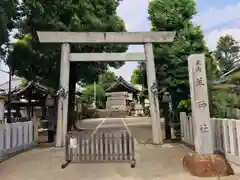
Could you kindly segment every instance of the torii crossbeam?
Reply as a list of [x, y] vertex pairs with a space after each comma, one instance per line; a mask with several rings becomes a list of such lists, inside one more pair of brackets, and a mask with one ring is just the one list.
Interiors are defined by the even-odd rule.
[[[160, 124], [159, 102], [158, 101], [151, 90], [152, 86], [156, 80], [156, 76], [154, 59], [153, 48], [152, 43], [165, 43], [172, 42], [175, 36], [175, 32], [37, 32], [40, 42], [45, 43], [62, 43], [61, 61], [60, 78], [60, 84], [68, 93], [69, 85], [70, 62], [83, 61], [146, 61], [147, 76], [148, 86], [148, 90], [150, 106], [150, 112], [152, 119], [152, 128], [153, 144], [163, 144], [163, 139]], [[83, 54], [75, 53], [70, 53], [70, 43], [98, 44], [144, 44], [144, 53], [81, 53]], [[56, 145], [60, 147], [65, 144], [65, 138], [64, 138], [67, 133], [68, 100], [68, 95], [63, 101], [63, 117], [59, 118], [62, 116], [61, 110], [61, 106], [58, 106], [58, 113], [57, 136]], [[60, 119], [64, 118], [63, 119], [63, 127]], [[60, 99], [59, 102], [60, 105]]]

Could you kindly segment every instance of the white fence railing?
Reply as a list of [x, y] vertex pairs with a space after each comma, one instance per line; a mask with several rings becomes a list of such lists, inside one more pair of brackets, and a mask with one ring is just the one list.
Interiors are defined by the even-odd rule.
[[19, 122], [7, 124], [0, 124], [0, 160], [7, 158], [9, 154], [10, 154], [27, 149], [31, 147], [32, 147], [34, 141], [33, 138], [33, 125], [32, 121], [27, 121], [29, 122]]
[[[234, 119], [233, 119], [211, 118], [213, 132], [214, 144], [215, 150], [223, 152], [228, 160], [237, 164], [240, 165], [240, 120]], [[194, 146], [194, 131], [195, 127], [191, 117], [189, 117], [183, 112], [180, 113], [181, 129], [181, 140], [186, 143]]]

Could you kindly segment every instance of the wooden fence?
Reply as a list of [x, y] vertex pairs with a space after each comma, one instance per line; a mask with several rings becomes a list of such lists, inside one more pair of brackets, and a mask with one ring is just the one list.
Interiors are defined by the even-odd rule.
[[22, 151], [31, 147], [32, 147], [33, 143], [33, 125], [32, 121], [27, 121], [29, 122], [19, 122], [7, 124], [0, 124], [0, 160], [2, 160], [8, 157], [9, 154], [15, 153], [19, 151]]
[[[226, 155], [226, 158], [230, 161], [240, 165], [240, 119], [229, 119], [215, 118], [211, 118], [211, 122], [213, 131], [214, 144], [215, 150], [222, 152]], [[187, 116], [186, 113], [182, 112], [180, 113], [181, 129], [181, 140], [186, 143], [190, 145], [194, 146], [194, 131], [195, 127], [192, 118]]]
[[[74, 135], [70, 133], [66, 138], [65, 157], [66, 163], [72, 162], [87, 163], [110, 162], [127, 162], [131, 163], [131, 167], [135, 167], [135, 148], [134, 139], [128, 132], [124, 131], [124, 132], [100, 133], [93, 134], [95, 135], [79, 133]], [[67, 165], [63, 165], [63, 169], [64, 167]]]

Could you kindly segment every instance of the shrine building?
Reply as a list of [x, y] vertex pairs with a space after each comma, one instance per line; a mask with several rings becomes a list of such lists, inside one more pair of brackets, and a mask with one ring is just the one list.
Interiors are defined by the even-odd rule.
[[122, 76], [118, 77], [115, 83], [111, 85], [108, 89], [105, 90], [107, 98], [106, 107], [108, 109], [124, 110], [123, 111], [127, 110], [130, 105], [131, 102], [139, 100], [138, 99], [138, 95], [140, 91], [140, 90], [135, 87], [131, 84], [124, 80]]

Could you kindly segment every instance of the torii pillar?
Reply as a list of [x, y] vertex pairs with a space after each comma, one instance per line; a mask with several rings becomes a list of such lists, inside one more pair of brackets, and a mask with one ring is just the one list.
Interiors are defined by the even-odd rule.
[[[70, 65], [69, 67], [71, 61], [98, 61], [96, 62], [105, 61], [139, 61], [143, 60], [146, 61], [147, 76], [148, 84], [148, 90], [150, 106], [150, 112], [152, 119], [152, 128], [153, 144], [163, 144], [163, 139], [160, 124], [159, 102], [154, 98], [154, 94], [151, 90], [152, 85], [156, 82], [156, 76], [152, 43], [161, 43], [172, 42], [175, 36], [175, 32], [37, 32], [40, 42], [45, 43], [62, 43], [61, 65], [60, 76], [60, 84], [65, 90], [68, 94], [69, 84], [69, 77]], [[145, 48], [145, 53], [77, 53], [70, 53], [70, 47], [69, 43], [102, 44], [143, 44]], [[67, 133], [67, 125], [68, 103], [68, 95], [63, 101], [59, 100], [58, 113], [57, 138], [56, 145], [62, 147], [65, 143], [65, 137]], [[61, 103], [63, 104], [61, 107]]]

